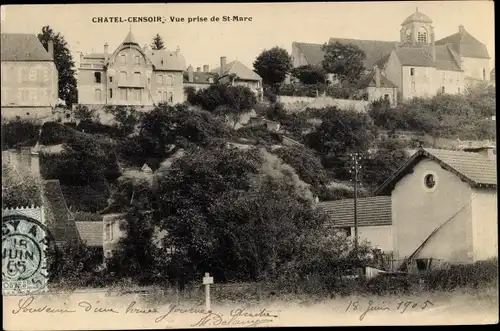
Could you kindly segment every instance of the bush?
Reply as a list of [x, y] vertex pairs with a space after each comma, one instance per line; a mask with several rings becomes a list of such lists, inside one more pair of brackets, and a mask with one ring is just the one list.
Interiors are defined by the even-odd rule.
[[268, 145], [279, 144], [283, 142], [282, 136], [278, 133], [270, 131], [264, 126], [256, 126], [254, 127], [243, 127], [236, 131], [238, 137], [256, 141], [261, 144]]
[[42, 145], [53, 145], [62, 144], [67, 142], [75, 136], [78, 132], [74, 129], [66, 125], [60, 123], [54, 122], [46, 122], [42, 127], [42, 132], [40, 141]]
[[86, 133], [93, 134], [102, 134], [106, 135], [110, 137], [120, 137], [124, 134], [115, 126], [106, 125], [101, 123], [88, 120], [82, 120], [77, 126], [77, 130], [82, 131]]
[[108, 199], [110, 195], [109, 185], [105, 182], [100, 182], [92, 183], [88, 185], [77, 186], [73, 185], [61, 185], [61, 189], [65, 198], [67, 206], [73, 210], [77, 210], [81, 212], [91, 213], [95, 213], [105, 208], [108, 204]]
[[39, 138], [40, 131], [40, 126], [30, 121], [22, 120], [13, 120], [9, 121], [2, 121], [2, 150], [3, 150], [21, 147], [31, 147], [35, 145]]

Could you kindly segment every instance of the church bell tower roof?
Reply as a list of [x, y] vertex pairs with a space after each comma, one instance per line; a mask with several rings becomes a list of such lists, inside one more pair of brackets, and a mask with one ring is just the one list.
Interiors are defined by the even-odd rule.
[[410, 23], [415, 22], [429, 23], [430, 24], [434, 22], [425, 14], [418, 11], [418, 7], [417, 7], [415, 12], [411, 15], [405, 19], [401, 25], [406, 25]]

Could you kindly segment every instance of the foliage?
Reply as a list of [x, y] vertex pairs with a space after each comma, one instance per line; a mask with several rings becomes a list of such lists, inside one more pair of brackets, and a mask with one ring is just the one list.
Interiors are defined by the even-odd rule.
[[41, 204], [41, 183], [39, 179], [30, 175], [20, 174], [12, 167], [6, 165], [2, 165], [2, 208], [11, 207], [13, 208], [18, 207], [23, 207], [35, 205], [40, 206]]
[[105, 181], [109, 179], [112, 180], [118, 176], [119, 172], [116, 156], [113, 146], [98, 136], [85, 135], [81, 134], [72, 137], [64, 143], [62, 153], [54, 158], [55, 163], [48, 176], [60, 180], [61, 184], [74, 185], [86, 185], [91, 183]]
[[159, 33], [157, 33], [153, 39], [151, 45], [152, 50], [161, 50], [165, 49], [163, 38], [161, 37]]
[[40, 138], [40, 143], [43, 145], [53, 145], [62, 144], [68, 141], [74, 137], [79, 134], [76, 130], [66, 125], [60, 123], [54, 122], [45, 122], [42, 127], [42, 130]]
[[127, 277], [132, 277], [140, 282], [149, 282], [154, 278], [155, 259], [158, 249], [153, 243], [154, 229], [150, 213], [144, 212], [132, 207], [126, 214], [125, 220], [122, 224], [122, 231], [124, 231], [124, 235], [119, 241], [117, 249], [111, 258], [107, 260], [107, 270], [111, 277], [121, 279]]
[[321, 162], [320, 158], [317, 157], [313, 151], [305, 147], [292, 146], [278, 149], [275, 151], [276, 155], [282, 159], [286, 163], [293, 167], [301, 179], [312, 186], [315, 195], [319, 194], [323, 186], [328, 183], [328, 176]]
[[354, 83], [358, 81], [365, 69], [364, 66], [364, 61], [366, 57], [365, 53], [357, 46], [352, 44], [345, 44], [338, 42], [325, 44], [324, 43], [323, 50], [325, 54], [322, 64], [323, 67], [326, 72], [334, 74], [338, 77], [340, 81], [347, 81]]
[[217, 112], [224, 115], [233, 114], [240, 114], [253, 108], [257, 101], [255, 94], [247, 87], [243, 86], [233, 86], [219, 83], [210, 85], [208, 88], [199, 90], [194, 94], [188, 94], [188, 102], [192, 105], [199, 106], [203, 109], [212, 112]]
[[48, 41], [52, 39], [54, 47], [54, 60], [58, 75], [58, 92], [59, 98], [65, 101], [66, 106], [70, 107], [77, 102], [77, 82], [75, 76], [75, 64], [72, 57], [71, 52], [65, 39], [60, 33], [55, 33], [50, 26], [43, 26], [41, 33], [38, 34], [38, 38], [47, 51], [48, 49]]
[[97, 122], [99, 121], [99, 115], [96, 109], [91, 108], [91, 109], [84, 105], [82, 105], [78, 104], [74, 109], [74, 118], [80, 121]]
[[310, 65], [305, 65], [300, 67], [292, 69], [291, 74], [299, 80], [303, 84], [310, 84], [325, 83], [327, 76], [325, 70], [321, 67]]
[[151, 209], [151, 194], [153, 182], [153, 174], [135, 170], [126, 171], [117, 179], [116, 188], [113, 193], [109, 204], [109, 208], [113, 208], [115, 211], [124, 212], [133, 207], [139, 210], [144, 211]]
[[124, 136], [129, 135], [133, 133], [139, 121], [140, 117], [140, 113], [132, 106], [107, 106], [105, 111], [114, 115], [114, 119], [116, 123], [116, 127], [118, 131]]
[[495, 86], [484, 84], [479, 84], [475, 86], [467, 88], [465, 92], [465, 96], [466, 98], [478, 117], [490, 117], [496, 115], [496, 91]]
[[257, 126], [251, 127], [243, 127], [237, 130], [236, 133], [237, 137], [253, 140], [260, 144], [267, 145], [280, 144], [283, 140], [282, 136], [278, 133], [270, 131], [264, 126]]
[[340, 179], [345, 179], [349, 178], [348, 170], [351, 166], [348, 154], [352, 152], [362, 153], [366, 153], [371, 146], [375, 136], [375, 128], [371, 120], [367, 114], [338, 109], [334, 107], [326, 107], [322, 122], [316, 130], [306, 135], [304, 139], [307, 145], [322, 155], [322, 161], [326, 168], [334, 168], [336, 172], [336, 177]]
[[110, 188], [107, 182], [102, 180], [98, 182], [93, 182], [87, 185], [61, 185], [61, 189], [66, 201], [67, 206], [72, 210], [75, 210], [83, 212], [89, 212], [93, 213], [98, 212], [105, 208], [108, 204], [108, 200], [110, 193]]
[[85, 120], [79, 123], [76, 128], [77, 130], [82, 132], [86, 134], [97, 134], [104, 135], [110, 137], [122, 137], [122, 132], [115, 126], [108, 125], [97, 122]]
[[31, 121], [23, 120], [14, 120], [6, 121], [2, 120], [2, 150], [3, 150], [21, 147], [31, 147], [35, 145], [39, 138], [40, 125], [37, 124]]
[[277, 100], [277, 96], [275, 92], [275, 89], [273, 89], [268, 86], [264, 86], [264, 94], [263, 94], [265, 99], [272, 103], [275, 103]]
[[147, 159], [151, 158], [161, 161], [171, 154], [173, 146], [185, 148], [192, 145], [207, 146], [216, 142], [220, 139], [230, 137], [231, 133], [224, 123], [213, 116], [210, 112], [186, 107], [179, 105], [174, 107], [165, 105], [162, 105], [143, 115], [139, 123], [139, 131], [138, 135], [123, 140], [118, 147], [119, 153], [123, 159], [129, 160], [133, 160], [136, 165], [142, 166]]
[[375, 153], [362, 162], [362, 167], [361, 181], [370, 187], [375, 188], [382, 184], [389, 177], [405, 162], [408, 157], [405, 151], [405, 145], [398, 140], [391, 139], [380, 143], [375, 152]]
[[278, 47], [274, 47], [268, 50], [264, 50], [256, 59], [253, 64], [255, 72], [261, 76], [264, 84], [272, 85], [283, 82], [287, 74], [289, 74], [292, 68], [292, 61], [290, 56], [286, 50], [282, 48]]

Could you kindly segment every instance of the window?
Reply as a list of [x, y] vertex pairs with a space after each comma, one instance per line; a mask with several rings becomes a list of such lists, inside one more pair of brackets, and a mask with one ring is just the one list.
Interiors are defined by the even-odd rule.
[[164, 84], [163, 80], [163, 76], [162, 75], [158, 75], [157, 78], [157, 84], [162, 85]]
[[458, 94], [462, 93], [461, 92], [460, 87], [458, 87]]
[[120, 56], [120, 63], [122, 64], [126, 64], [126, 56], [127, 55], [123, 54], [121, 55]]
[[30, 69], [29, 72], [29, 80], [32, 81], [36, 81], [37, 77], [37, 70], [35, 69]]
[[162, 96], [163, 96], [162, 92], [160, 90], [158, 93], [158, 101], [159, 103], [163, 102]]
[[430, 189], [434, 188], [436, 184], [435, 176], [432, 174], [427, 174], [424, 178], [424, 183], [427, 188]]
[[411, 76], [415, 76], [415, 68], [410, 68], [410, 74]]
[[94, 75], [94, 83], [100, 84], [101, 82], [101, 73], [99, 72], [95, 72]]
[[441, 93], [444, 94], [445, 94], [445, 88], [443, 85], [441, 88]]
[[127, 82], [127, 72], [120, 72], [120, 83], [123, 83]]
[[136, 84], [140, 84], [141, 80], [141, 73], [139, 72], [135, 72], [134, 75], [134, 83]]
[[173, 103], [173, 93], [171, 92], [169, 92], [168, 97], [168, 101], [169, 103]]
[[166, 78], [166, 85], [171, 86], [173, 85], [173, 77], [172, 75], [168, 75]]
[[135, 58], [135, 64], [138, 65], [140, 64], [140, 60], [139, 56], [136, 55]]
[[109, 77], [109, 82], [112, 83], [113, 81], [113, 77]]
[[415, 82], [411, 82], [411, 90], [412, 92], [416, 92], [416, 87]]
[[423, 27], [417, 34], [417, 39], [418, 43], [427, 43], [427, 32]]
[[127, 89], [120, 89], [120, 96], [121, 100], [122, 100], [126, 101], [127, 99]]
[[385, 94], [384, 96], [384, 100], [387, 101], [391, 100], [389, 98], [389, 94]]
[[163, 99], [162, 97], [163, 102], [167, 102], [167, 92], [163, 92]]
[[95, 99], [98, 101], [102, 100], [101, 99], [101, 89], [96, 89], [95, 92]]
[[135, 101], [136, 101], [140, 102], [142, 98], [142, 90], [140, 89], [136, 89], [134, 95], [135, 93]]
[[112, 99], [113, 97], [113, 90], [111, 89], [109, 89], [109, 98]]
[[111, 223], [107, 223], [105, 227], [105, 235], [106, 241], [111, 241], [113, 238], [112, 228], [112, 224]]
[[483, 80], [486, 80], [486, 71], [483, 67]]

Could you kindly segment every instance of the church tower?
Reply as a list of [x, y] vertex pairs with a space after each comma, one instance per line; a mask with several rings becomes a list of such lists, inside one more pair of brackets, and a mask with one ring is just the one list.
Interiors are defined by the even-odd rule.
[[402, 44], [409, 46], [416, 46], [431, 45], [433, 41], [434, 33], [434, 29], [432, 25], [433, 21], [426, 15], [418, 11], [418, 7], [417, 6], [415, 13], [406, 18], [401, 25], [402, 27], [400, 31], [400, 40]]

